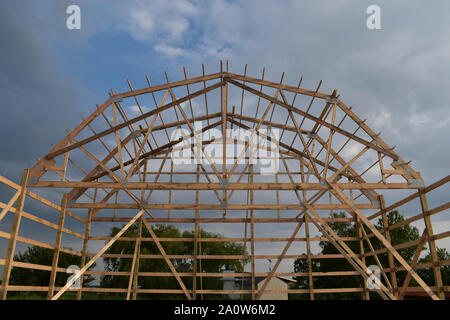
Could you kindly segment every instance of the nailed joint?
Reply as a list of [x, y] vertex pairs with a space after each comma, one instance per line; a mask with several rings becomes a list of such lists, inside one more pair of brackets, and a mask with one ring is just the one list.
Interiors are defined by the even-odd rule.
[[123, 97], [119, 95], [120, 96], [113, 96], [110, 98], [112, 103], [119, 103], [123, 101]]

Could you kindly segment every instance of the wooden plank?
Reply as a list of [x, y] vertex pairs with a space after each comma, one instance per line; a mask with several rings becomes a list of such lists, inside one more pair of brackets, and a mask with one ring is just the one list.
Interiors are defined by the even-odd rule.
[[[195, 223], [195, 218], [157, 218], [147, 219], [146, 217], [147, 221], [158, 223]], [[254, 223], [297, 223], [297, 218], [254, 218]], [[126, 222], [130, 220], [130, 217], [118, 217], [114, 220], [113, 217], [97, 217], [92, 220], [98, 222]], [[222, 218], [201, 218], [197, 220], [200, 223], [222, 223], [224, 222]], [[229, 216], [226, 220], [227, 223], [249, 223], [251, 219], [247, 218], [229, 218]], [[351, 222], [354, 220], [350, 218], [324, 218], [325, 221], [330, 222], [334, 222], [338, 221], [343, 222]]]
[[[386, 230], [385, 234], [387, 242], [391, 243], [391, 237], [389, 229], [386, 229], [389, 225], [387, 216], [385, 208], [385, 203], [384, 196], [379, 194], [380, 208], [382, 212], [382, 220], [383, 226]], [[388, 251], [388, 263], [390, 270], [391, 268], [390, 277], [394, 294], [397, 294], [398, 287], [397, 284], [397, 278], [395, 270], [395, 266], [393, 257], [392, 253]]]
[[419, 189], [419, 196], [422, 210], [424, 218], [425, 226], [427, 234], [429, 249], [431, 257], [433, 264], [433, 274], [437, 288], [437, 294], [441, 300], [445, 300], [445, 293], [443, 290], [443, 284], [442, 277], [440, 269], [437, 265], [438, 259], [436, 247], [435, 242], [433, 239], [433, 230], [430, 216], [424, 213], [429, 211], [428, 203], [426, 193]]
[[[26, 195], [42, 203], [47, 206], [56, 210], [59, 212], [61, 210], [60, 206], [59, 206], [48, 200], [30, 191], [27, 186]], [[8, 179], [2, 176], [0, 176], [0, 181], [8, 186], [17, 190], [21, 190], [21, 186], [20, 186]], [[67, 211], [67, 215], [68, 215], [77, 220], [84, 223], [86, 222], [85, 219], [84, 219], [73, 213], [69, 211]]]
[[[414, 270], [416, 266], [422, 250], [427, 238], [427, 234], [426, 229], [424, 229], [415, 253], [412, 260], [411, 266]], [[399, 299], [403, 299], [410, 282], [411, 276], [410, 272], [409, 274], [408, 272], [403, 283], [403, 285], [399, 292], [398, 297], [399, 295]]]
[[[255, 275], [255, 243], [254, 239], [255, 237], [254, 230], [254, 226], [255, 222], [254, 213], [253, 209], [250, 209], [250, 226], [251, 248], [251, 299], [254, 300], [256, 299], [256, 295], [255, 288], [256, 290]], [[253, 178], [254, 180], [253, 173], [254, 169], [253, 164], [250, 164], [249, 167], [250, 175], [249, 177], [250, 183], [253, 183]], [[254, 201], [254, 195], [253, 190], [250, 190], [250, 204], [253, 205]]]
[[[27, 219], [38, 223], [56, 230], [58, 229], [58, 225], [50, 222], [47, 220], [40, 218], [36, 217], [36, 216], [25, 211], [22, 211], [22, 218], [26, 218]], [[78, 238], [83, 239], [83, 235], [63, 227], [62, 232], [66, 233]], [[12, 213], [14, 213], [16, 208], [12, 207], [7, 210]], [[6, 206], [4, 203], [0, 202], [0, 208], [5, 208]]]
[[[300, 210], [305, 208], [300, 204], [282, 204], [278, 205], [262, 204], [227, 204], [227, 210], [244, 210], [248, 209], [259, 210]], [[161, 209], [165, 210], [169, 209], [176, 210], [193, 210], [197, 209], [202, 210], [222, 210], [222, 207], [218, 204], [202, 204], [196, 205], [195, 203], [191, 204], [158, 204], [154, 203], [145, 205], [145, 209]], [[131, 203], [76, 203], [69, 206], [72, 208], [84, 208], [107, 209], [138, 209], [143, 206], [138, 203], [135, 204]], [[318, 210], [341, 209], [350, 209], [346, 204], [317, 204], [312, 207]], [[370, 204], [359, 204], [355, 207], [362, 209], [376, 209]]]
[[[359, 239], [360, 257], [360, 258], [364, 265], [366, 263], [364, 251], [364, 245], [362, 237], [362, 229], [363, 227], [358, 216], [355, 216], [355, 222], [357, 230], [357, 235]], [[367, 287], [367, 283], [368, 282], [364, 281], [364, 299], [366, 300], [370, 300], [370, 294]]]
[[[243, 149], [240, 153], [237, 159], [232, 168], [228, 174], [227, 179], [230, 180], [235, 171], [248, 149], [251, 144], [253, 145], [254, 143], [254, 139], [255, 135], [259, 130], [265, 118], [273, 105], [273, 102], [270, 102], [259, 121], [255, 129], [251, 131], [251, 135], [248, 140], [249, 141], [246, 141]], [[274, 96], [275, 100], [278, 96], [279, 92], [278, 89]], [[243, 124], [239, 124], [240, 127]]]
[[280, 89], [304, 95], [325, 99], [330, 97], [330, 95], [318, 92], [319, 91], [313, 91], [297, 87], [295, 87], [279, 83], [272, 82], [264, 80], [264, 77], [261, 79], [254, 78], [231, 73], [227, 72], [229, 73], [224, 74], [224, 75], [237, 80], [253, 83], [254, 84], [258, 84], [262, 86], [266, 86], [278, 89]]
[[393, 255], [397, 260], [412, 276], [423, 289], [429, 294], [431, 298], [435, 300], [439, 300], [439, 298], [429, 287], [417, 274], [403, 258], [392, 246], [385, 238], [373, 225], [361, 211], [355, 207], [354, 207], [352, 202], [345, 195], [340, 188], [331, 183], [330, 185], [332, 189], [336, 192], [336, 196], [344, 203], [353, 206], [352, 211], [360, 217], [362, 222], [369, 228], [382, 243]]
[[[132, 263], [130, 271], [130, 275], [127, 292], [126, 300], [130, 299], [131, 292], [133, 283], [137, 282], [137, 267], [139, 263], [140, 245], [141, 236], [142, 224], [142, 215], [139, 220], [138, 232], [138, 236], [135, 243], [134, 252]], [[133, 290], [135, 293], [136, 286], [134, 286]], [[134, 299], [132, 300], [135, 300], [135, 296]]]
[[[387, 144], [376, 134], [362, 121], [358, 118], [356, 114], [341, 101], [339, 100], [337, 104], [344, 112], [350, 116], [350, 118], [354, 120], [366, 133], [376, 141], [379, 146], [385, 150], [391, 150]], [[393, 152], [397, 158], [392, 158], [397, 160], [405, 167], [410, 171], [413, 177], [417, 179], [420, 178], [420, 174], [414, 171], [410, 166], [405, 163], [406, 162]], [[409, 175], [404, 175], [405, 179], [407, 179]], [[394, 168], [396, 166], [394, 162]], [[386, 154], [387, 155], [391, 157], [390, 155]]]
[[[141, 154], [144, 149], [145, 143], [148, 139], [150, 135], [158, 117], [161, 113], [156, 113], [158, 114], [155, 114], [151, 122], [149, 127], [148, 127], [141, 145], [138, 151], [135, 155], [135, 157], [131, 166], [125, 179], [128, 181], [134, 172], [136, 168], [137, 163]], [[156, 108], [161, 108], [165, 101], [167, 97], [168, 93], [168, 91], [166, 91], [158, 107]]]
[[71, 145], [66, 147], [50, 153], [46, 155], [46, 159], [50, 160], [57, 156], [65, 153], [69, 151], [80, 147], [85, 144], [93, 141], [100, 137], [102, 137], [114, 132], [131, 124], [139, 121], [151, 116], [162, 112], [170, 108], [189, 100], [189, 99], [193, 98], [220, 87], [224, 85], [224, 81], [222, 81], [203, 89], [195, 92], [190, 95], [171, 102], [165, 105], [160, 108], [153, 110], [122, 123], [111, 128], [103, 131], [95, 135], [77, 142]]
[[21, 186], [21, 192], [18, 199], [18, 203], [14, 217], [11, 229], [10, 237], [6, 254], [5, 258], [5, 262], [3, 270], [2, 279], [3, 290], [1, 292], [1, 299], [6, 300], [11, 272], [13, 263], [16, 245], [19, 230], [21, 221], [22, 212], [26, 196], [26, 189], [27, 182], [29, 175], [29, 170], [25, 169], [22, 177]]
[[[125, 186], [115, 182], [75, 181], [68, 181], [62, 183], [58, 181], [41, 181], [36, 184], [26, 186], [29, 188], [92, 188], [137, 189], [160, 190], [222, 190], [220, 183], [206, 183], [160, 182], [156, 183], [148, 182], [130, 182]], [[229, 183], [228, 190], [299, 190], [303, 189], [310, 190], [327, 190], [327, 187], [317, 183], [284, 183], [262, 182], [253, 184], [245, 183]], [[406, 183], [358, 183], [355, 182], [351, 183], [340, 183], [336, 184], [342, 189], [349, 190], [394, 189], [416, 189], [411, 187]], [[107, 168], [111, 171], [115, 171], [114, 170]], [[176, 171], [174, 174], [178, 174]]]
[[273, 276], [281, 262], [285, 256], [293, 241], [292, 240], [297, 234], [301, 227], [305, 221], [303, 218], [302, 220], [300, 220], [291, 236], [291, 238], [286, 244], [274, 267], [270, 272], [268, 277], [265, 280], [262, 287], [258, 290], [258, 295], [257, 293], [256, 299], [259, 300], [263, 294]]
[[[93, 214], [93, 210], [89, 210], [88, 215], [88, 217], [85, 230], [85, 235], [83, 241], [82, 254], [80, 267], [82, 268], [86, 264], [86, 260], [88, 245], [90, 237], [92, 221]], [[77, 300], [81, 300], [82, 294], [83, 281], [84, 277], [80, 277], [80, 289], [77, 293]], [[97, 193], [94, 195], [94, 199], [96, 199]], [[110, 240], [112, 239], [107, 239]]]
[[[119, 135], [119, 131], [117, 130], [113, 132], [115, 133], [115, 135], [119, 158], [119, 163], [121, 170], [121, 174], [122, 180], [125, 180], [125, 172], [123, 162], [122, 147], [122, 143]], [[115, 103], [112, 103], [113, 118], [114, 122], [114, 126], [116, 126], [118, 125], [116, 112], [116, 107], [117, 107]]]
[[[198, 255], [199, 249], [198, 245], [199, 241], [199, 233], [202, 233], [198, 223], [199, 215], [199, 210], [195, 210], [195, 223], [194, 227], [193, 250], [193, 257], [194, 255], [193, 264], [192, 287], [192, 296], [193, 300], [197, 300], [197, 282], [198, 262]], [[197, 169], [196, 182], [199, 183], [200, 179], [199, 170], [200, 172], [200, 166], [198, 163], [196, 167]], [[195, 202], [198, 206], [199, 202], [199, 191], [197, 190], [195, 194]], [[202, 272], [202, 270], [199, 271]]]
[[143, 212], [142, 210], [137, 213], [135, 217], [128, 222], [113, 238], [91, 259], [89, 261], [85, 266], [68, 281], [64, 287], [59, 290], [57, 294], [52, 297], [52, 300], [57, 300], [77, 279], [81, 277], [92, 264], [94, 264], [97, 259], [114, 243], [135, 221], [141, 217]]
[[379, 147], [374, 144], [369, 142], [342, 129], [328, 123], [327, 122], [316, 117], [299, 109], [293, 107], [279, 100], [273, 98], [252, 88], [242, 84], [236, 81], [229, 78], [223, 78], [228, 82], [229, 82], [254, 94], [260, 96], [265, 99], [272, 102], [284, 107], [292, 112], [294, 112], [304, 116], [309, 119], [321, 124], [343, 135], [351, 138], [357, 142], [369, 147], [386, 155], [390, 157], [395, 160], [400, 159], [397, 155], [388, 150]]
[[192, 299], [187, 289], [182, 280], [175, 269], [172, 263], [168, 257], [164, 249], [158, 240], [156, 235], [151, 227], [146, 221], [147, 220], [143, 219], [143, 222], [146, 228], [149, 232], [160, 252], [176, 279], [189, 301], [190, 300]]
[[7, 205], [4, 206], [3, 209], [0, 214], [0, 222], [2, 221], [7, 212], [9, 212], [17, 199], [18, 199], [21, 192], [21, 190], [17, 190], [15, 194], [11, 198]]
[[67, 201], [67, 196], [65, 193], [62, 198], [61, 205], [61, 210], [59, 220], [57, 234], [53, 254], [52, 267], [50, 276], [48, 296], [46, 297], [50, 300], [54, 293], [55, 282], [56, 278], [56, 270], [58, 266], [59, 257], [61, 245], [62, 237], [62, 229], [64, 225]]
[[[360, 272], [360, 273], [366, 282], [371, 274], [370, 270], [367, 267], [357, 256], [333, 230], [328, 225], [309, 205], [305, 205], [310, 213], [313, 214], [312, 221], [316, 226], [333, 244], [338, 250], [356, 270]], [[391, 299], [396, 300], [397, 298], [391, 294], [383, 284], [379, 281], [380, 290], [377, 291], [383, 299]]]
[[309, 216], [305, 214], [304, 220], [305, 218], [305, 225], [306, 245], [307, 253], [308, 273], [308, 280], [309, 292], [310, 300], [314, 300], [315, 299], [314, 295], [313, 274], [312, 266], [311, 251], [310, 241], [309, 222]]

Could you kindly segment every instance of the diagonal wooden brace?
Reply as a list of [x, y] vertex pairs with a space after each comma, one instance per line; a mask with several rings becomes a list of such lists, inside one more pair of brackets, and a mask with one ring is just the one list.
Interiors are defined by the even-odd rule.
[[330, 186], [334, 191], [336, 196], [343, 204], [347, 204], [352, 210], [355, 214], [359, 216], [361, 220], [372, 232], [382, 243], [387, 249], [397, 260], [405, 269], [430, 296], [433, 300], [439, 300], [439, 298], [433, 291], [420, 277], [414, 270], [403, 258], [398, 252], [391, 244], [376, 228], [368, 219], [354, 204], [343, 192], [338, 186], [333, 183], [328, 182]]
[[188, 300], [192, 300], [192, 299], [188, 291], [181, 278], [175, 269], [172, 263], [168, 257], [164, 249], [161, 244], [156, 235], [149, 224], [143, 219], [144, 224], [146, 228], [149, 232], [154, 242], [160, 251], [164, 259], [165, 260], [174, 276], [180, 285]]
[[81, 270], [74, 275], [58, 293], [53, 296], [51, 300], [56, 300], [78, 279], [88, 270], [91, 266], [108, 248], [112, 246], [119, 237], [133, 224], [142, 216], [144, 210], [140, 210], [114, 237], [91, 259], [89, 261]]
[[[334, 231], [320, 216], [310, 205], [306, 204], [307, 210], [315, 217], [311, 217], [312, 221], [315, 225], [328, 239], [336, 248], [349, 262], [356, 270], [360, 272], [364, 279], [367, 281], [371, 275], [371, 273], [365, 264], [360, 259], [345, 243], [340, 236], [335, 233]], [[377, 292], [378, 292], [384, 300], [388, 299], [397, 300], [397, 298], [380, 282], [377, 283], [380, 288]]]

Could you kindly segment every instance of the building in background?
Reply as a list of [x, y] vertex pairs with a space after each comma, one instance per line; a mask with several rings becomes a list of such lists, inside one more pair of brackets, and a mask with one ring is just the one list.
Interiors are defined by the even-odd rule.
[[[288, 295], [287, 290], [290, 284], [296, 281], [286, 277], [277, 276], [273, 276], [260, 299], [261, 300], [288, 300]], [[236, 277], [232, 275], [235, 272], [232, 270], [223, 270], [224, 275], [223, 278], [223, 290], [251, 290], [251, 277], [249, 272], [249, 276], [240, 277]], [[228, 294], [230, 299], [245, 299], [243, 300], [251, 299], [251, 294]], [[255, 284], [258, 289], [262, 288], [266, 280], [266, 277], [255, 277]], [[267, 292], [270, 290], [280, 290], [280, 292]]]

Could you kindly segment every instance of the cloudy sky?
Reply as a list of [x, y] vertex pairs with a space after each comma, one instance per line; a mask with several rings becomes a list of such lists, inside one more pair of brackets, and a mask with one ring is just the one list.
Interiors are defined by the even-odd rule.
[[[66, 129], [72, 129], [108, 97], [107, 93], [111, 88], [118, 92], [128, 90], [127, 79], [137, 88], [146, 86], [145, 75], [149, 75], [153, 83], [165, 83], [164, 70], [171, 79], [181, 79], [183, 65], [190, 75], [200, 75], [202, 62], [208, 73], [218, 72], [220, 60], [229, 60], [231, 72], [243, 73], [244, 64], [248, 64], [248, 75], [259, 77], [262, 69], [266, 66], [266, 79], [278, 81], [282, 71], [286, 72], [284, 83], [296, 85], [301, 74], [304, 79], [302, 87], [314, 90], [319, 81], [324, 80], [320, 91], [328, 93], [337, 88], [340, 98], [362, 119], [367, 118], [367, 124], [390, 145], [397, 145], [396, 151], [423, 176], [427, 185], [449, 174], [450, 142], [450, 20], [448, 16], [450, 5], [448, 1], [381, 1], [342, 0], [328, 1], [185, 0], [163, 1], [142, 0], [130, 1], [2, 1], [0, 5], [0, 38], [2, 45], [0, 52], [0, 174], [19, 183], [23, 169], [30, 167], [64, 136]], [[68, 30], [66, 26], [66, 7], [75, 3], [81, 7], [81, 30]], [[381, 7], [381, 30], [370, 30], [366, 27], [367, 7], [373, 3]], [[442, 213], [436, 232], [449, 231], [450, 225], [447, 213]], [[430, 200], [431, 208], [434, 200], [448, 200], [448, 188]]]

